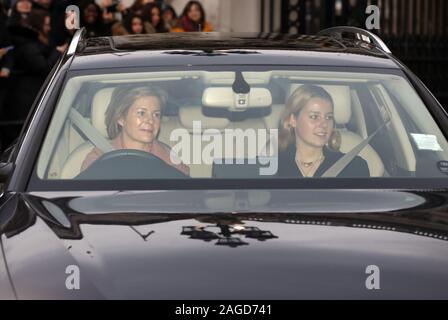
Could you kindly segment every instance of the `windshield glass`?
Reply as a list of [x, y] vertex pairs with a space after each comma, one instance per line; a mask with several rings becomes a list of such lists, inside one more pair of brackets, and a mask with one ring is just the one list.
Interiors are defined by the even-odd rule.
[[225, 66], [192, 70], [100, 71], [74, 72], [70, 74], [58, 101], [38, 158], [35, 175], [41, 182], [53, 180], [76, 180], [203, 179], [272, 179], [383, 178], [397, 177], [444, 178], [448, 169], [447, 141], [425, 105], [401, 72], [397, 70], [350, 70], [346, 68], [329, 71], [291, 68]]

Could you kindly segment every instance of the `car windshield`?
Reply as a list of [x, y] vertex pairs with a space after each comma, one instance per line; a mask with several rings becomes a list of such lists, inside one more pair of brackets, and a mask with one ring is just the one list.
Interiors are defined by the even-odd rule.
[[44, 183], [60, 180], [201, 179], [281, 179], [379, 178], [402, 177], [445, 178], [448, 168], [448, 143], [428, 109], [401, 71], [389, 69], [311, 68], [264, 66], [251, 67], [231, 66], [195, 67], [183, 69], [107, 70], [71, 71], [61, 92], [43, 143], [35, 170], [35, 178]]

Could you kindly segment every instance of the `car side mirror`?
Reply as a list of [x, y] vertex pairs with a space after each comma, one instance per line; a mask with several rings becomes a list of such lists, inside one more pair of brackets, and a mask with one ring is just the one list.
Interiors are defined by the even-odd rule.
[[16, 145], [15, 143], [11, 145], [5, 150], [3, 152], [0, 156], [0, 184], [2, 184], [6, 182], [12, 172], [14, 168], [14, 164], [15, 163], [11, 162], [10, 157], [14, 150], [15, 150]]
[[10, 162], [10, 157], [14, 151], [17, 145], [16, 140], [17, 142], [17, 138], [13, 143], [2, 152], [0, 156], [0, 163], [5, 163]]

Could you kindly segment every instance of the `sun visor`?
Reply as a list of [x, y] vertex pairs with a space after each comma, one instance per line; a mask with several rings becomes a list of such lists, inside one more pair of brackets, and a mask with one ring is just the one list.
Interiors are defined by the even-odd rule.
[[262, 108], [271, 106], [272, 102], [272, 97], [270, 91], [265, 88], [251, 88], [248, 94], [236, 93], [234, 92], [231, 87], [210, 87], [205, 90], [202, 97], [202, 103], [204, 107], [221, 108], [227, 109], [230, 111], [244, 111], [249, 108]]

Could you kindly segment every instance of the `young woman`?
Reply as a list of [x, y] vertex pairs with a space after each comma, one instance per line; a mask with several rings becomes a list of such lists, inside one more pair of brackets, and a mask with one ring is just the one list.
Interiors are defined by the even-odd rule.
[[[319, 177], [345, 154], [337, 151], [337, 134], [334, 130], [334, 119], [333, 114], [334, 108], [333, 101], [329, 93], [321, 87], [307, 84], [295, 90], [287, 102], [281, 118], [279, 133], [279, 166], [278, 175], [282, 177]], [[369, 171], [367, 163], [357, 155], [340, 173], [337, 177], [369, 177]]]
[[159, 7], [154, 3], [145, 4], [142, 10], [142, 17], [144, 21], [144, 22], [149, 23], [151, 27], [154, 31], [153, 32], [161, 33], [162, 32], [168, 32], [164, 25], [164, 22], [161, 16], [161, 11]]
[[165, 30], [166, 28], [169, 32], [170, 31], [176, 26], [177, 22], [177, 16], [176, 12], [172, 6], [168, 5], [166, 5], [166, 6], [162, 13], [162, 18], [164, 22]]
[[171, 31], [176, 32], [194, 32], [198, 31], [209, 32], [214, 31], [210, 24], [206, 21], [205, 12], [200, 2], [196, 1], [189, 1], [185, 7], [181, 16], [178, 22], [178, 26]]
[[123, 21], [117, 22], [112, 26], [112, 35], [115, 36], [125, 35], [132, 34], [143, 34], [147, 33], [147, 29], [143, 20], [141, 16], [134, 13], [130, 13]]

